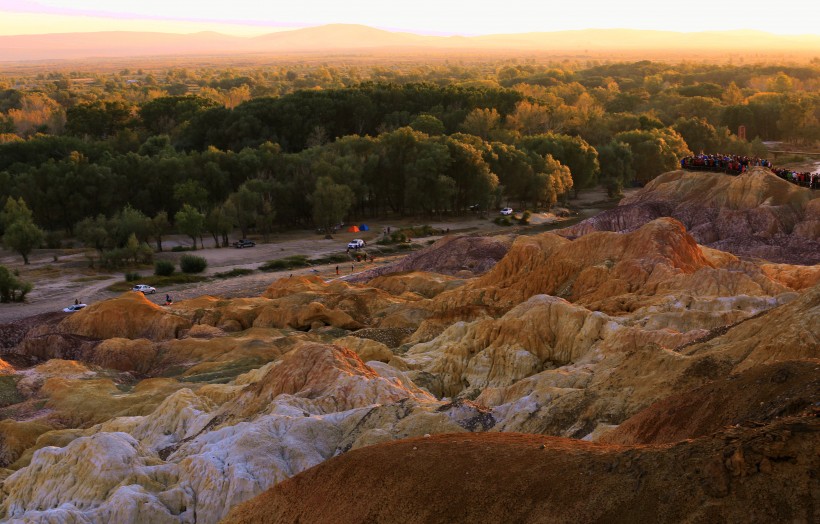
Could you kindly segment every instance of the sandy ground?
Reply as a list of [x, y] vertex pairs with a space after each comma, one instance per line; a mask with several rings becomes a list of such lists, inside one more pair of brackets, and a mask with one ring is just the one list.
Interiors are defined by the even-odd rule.
[[[348, 242], [356, 237], [367, 241], [366, 251], [376, 257], [376, 265], [387, 264], [404, 255], [382, 255], [376, 242], [388, 226], [393, 231], [402, 227], [426, 224], [451, 234], [479, 234], [508, 233], [511, 229], [496, 225], [491, 221], [496, 215], [492, 214], [487, 218], [469, 216], [424, 221], [416, 219], [367, 222], [371, 231], [357, 233], [341, 232], [328, 239], [312, 231], [292, 231], [271, 236], [265, 244], [260, 238], [252, 237], [258, 244], [252, 248], [213, 248], [213, 238], [204, 238], [206, 247], [193, 253], [208, 260], [207, 276], [237, 268], [256, 269], [266, 261], [298, 255], [316, 258], [336, 253], [344, 253]], [[30, 258], [31, 264], [24, 267], [21, 257], [7, 250], [0, 250], [0, 264], [19, 272], [22, 279], [34, 283], [34, 288], [23, 304], [0, 304], [0, 323], [43, 313], [60, 310], [77, 300], [88, 304], [117, 296], [116, 292], [108, 291], [107, 286], [122, 280], [124, 271], [106, 272], [90, 268], [87, 250], [42, 250], [35, 251]], [[328, 279], [341, 278], [373, 267], [373, 263], [356, 263], [339, 264], [339, 276], [335, 275], [337, 263], [280, 272], [255, 272], [246, 276], [214, 280], [192, 284], [182, 284], [160, 289], [148, 299], [161, 304], [168, 293], [176, 301], [206, 295], [229, 297], [258, 295], [276, 279], [293, 275], [317, 274]], [[572, 205], [580, 209], [580, 214], [569, 219], [573, 221], [596, 214], [600, 207], [608, 207], [604, 190], [581, 192], [580, 198], [572, 201]], [[178, 259], [182, 254], [168, 251], [175, 245], [191, 245], [190, 237], [169, 236], [163, 242], [164, 252], [155, 254], [156, 258]], [[554, 223], [558, 226], [566, 223], [551, 213], [535, 213], [529, 221], [536, 231]], [[412, 239], [415, 244], [427, 245], [441, 236]], [[142, 268], [139, 273], [150, 276], [153, 268]]]

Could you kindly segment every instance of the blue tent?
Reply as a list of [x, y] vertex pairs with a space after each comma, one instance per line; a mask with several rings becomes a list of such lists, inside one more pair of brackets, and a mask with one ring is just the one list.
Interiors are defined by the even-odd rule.
[[369, 231], [369, 227], [365, 224], [360, 224], [359, 226], [359, 230], [362, 231]]

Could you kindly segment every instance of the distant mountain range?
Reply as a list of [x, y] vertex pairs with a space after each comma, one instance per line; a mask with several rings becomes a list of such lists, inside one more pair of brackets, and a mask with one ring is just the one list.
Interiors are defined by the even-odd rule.
[[645, 50], [691, 52], [747, 52], [820, 54], [820, 35], [783, 36], [759, 31], [737, 31], [688, 33], [664, 31], [613, 29], [601, 29], [476, 36], [430, 36], [388, 31], [360, 25], [333, 24], [302, 29], [272, 33], [256, 37], [240, 37], [211, 32], [184, 34], [141, 32], [103, 32], [0, 36], [0, 61], [14, 61], [151, 56], [214, 55], [261, 53], [268, 54], [367, 51], [377, 50], [419, 52], [438, 50], [478, 51], [483, 50], [540, 51], [591, 53]]

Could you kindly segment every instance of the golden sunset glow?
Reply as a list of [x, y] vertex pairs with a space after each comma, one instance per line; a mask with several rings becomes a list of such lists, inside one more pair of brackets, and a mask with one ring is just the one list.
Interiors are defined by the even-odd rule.
[[819, 4], [790, 0], [778, 2], [777, 10], [764, 3], [732, 1], [718, 3], [697, 0], [681, 5], [658, 2], [589, 0], [568, 4], [551, 1], [537, 2], [514, 0], [502, 3], [487, 0], [455, 1], [421, 0], [405, 3], [370, 0], [337, 1], [311, 0], [290, 3], [280, 2], [261, 3], [244, 0], [229, 2], [158, 1], [116, 2], [93, 0], [1, 0], [0, 5], [0, 31], [1, 35], [121, 30], [189, 33], [201, 31], [216, 31], [232, 35], [251, 36], [289, 29], [334, 23], [361, 24], [384, 29], [429, 34], [477, 35], [602, 28], [648, 29], [687, 32], [722, 30], [753, 29], [779, 34], [818, 34], [817, 21], [820, 17]]

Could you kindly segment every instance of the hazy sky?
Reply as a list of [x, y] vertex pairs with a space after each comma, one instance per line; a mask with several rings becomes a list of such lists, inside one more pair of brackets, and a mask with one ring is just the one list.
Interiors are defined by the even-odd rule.
[[0, 0], [0, 35], [65, 32], [121, 30], [177, 32], [184, 33], [211, 30], [240, 35], [255, 35], [279, 30], [333, 23], [356, 23], [392, 30], [401, 30], [429, 34], [459, 34], [466, 35], [597, 28], [624, 28], [687, 31], [755, 29], [782, 34], [820, 34], [820, 3], [816, 0], [778, 0], [767, 2], [752, 0], [691, 0], [679, 2], [628, 0], [414, 0], [401, 2], [394, 0], [199, 0]]

